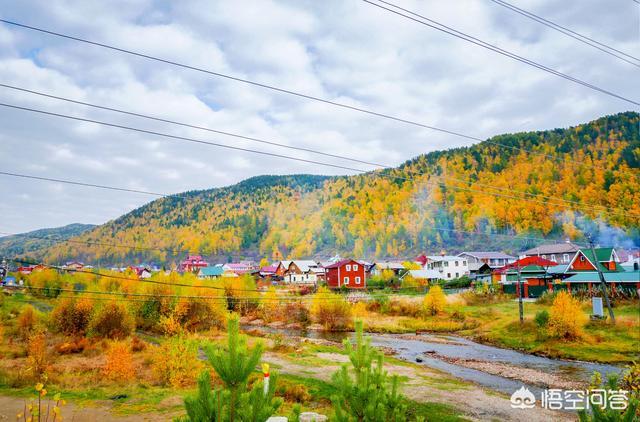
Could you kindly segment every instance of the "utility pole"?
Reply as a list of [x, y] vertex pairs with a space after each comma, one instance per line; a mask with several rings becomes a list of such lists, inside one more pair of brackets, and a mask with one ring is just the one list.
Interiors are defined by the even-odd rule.
[[517, 266], [517, 277], [519, 308], [519, 312], [520, 324], [524, 323], [523, 297], [523, 287], [521, 279], [521, 271], [520, 264], [519, 260], [516, 262]]
[[606, 282], [603, 274], [600, 268], [599, 262], [595, 252], [593, 240], [591, 235], [588, 235], [589, 245], [590, 243], [590, 249], [592, 253], [594, 261], [594, 266], [595, 266], [599, 276], [601, 287], [610, 318], [611, 318], [612, 324], [616, 325], [615, 324], [615, 318], [614, 314], [608, 294], [607, 289]]

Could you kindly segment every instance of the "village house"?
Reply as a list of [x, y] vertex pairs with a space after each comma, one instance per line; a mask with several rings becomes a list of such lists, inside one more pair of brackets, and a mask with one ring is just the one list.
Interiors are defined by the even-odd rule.
[[366, 275], [364, 265], [357, 261], [352, 259], [344, 259], [325, 267], [327, 285], [331, 288], [339, 288], [343, 287], [354, 289], [362, 289], [366, 288]]
[[580, 250], [580, 246], [574, 244], [569, 241], [563, 243], [542, 245], [527, 250], [521, 253], [520, 258], [537, 256], [560, 264], [568, 264], [573, 258], [576, 253]]
[[405, 273], [406, 269], [401, 262], [378, 262], [372, 265], [371, 272], [371, 276], [381, 276], [384, 271], [389, 271], [393, 272], [394, 276], [399, 276]]
[[523, 297], [538, 297], [545, 291], [553, 288], [552, 285], [557, 276], [551, 269], [559, 264], [558, 263], [536, 256], [520, 258], [514, 262], [496, 270], [492, 273], [493, 281], [501, 284], [504, 292], [519, 295], [518, 279], [523, 289]]
[[66, 263], [61, 267], [65, 270], [76, 271], [81, 270], [86, 267], [85, 266], [82, 262], [75, 261], [71, 261]]
[[197, 275], [198, 279], [216, 279], [222, 277], [224, 272], [222, 265], [215, 265], [213, 266], [209, 266], [200, 268]]
[[254, 266], [249, 264], [245, 262], [241, 262], [237, 263], [227, 263], [222, 266], [225, 273], [232, 273], [236, 275], [236, 276], [240, 276], [245, 274], [250, 273], [254, 270]]
[[17, 268], [17, 272], [18, 272], [24, 275], [28, 275], [32, 273], [33, 272], [45, 270], [47, 267], [43, 265], [40, 264], [36, 265], [22, 266]]
[[201, 256], [197, 255], [189, 255], [185, 260], [180, 263], [179, 268], [179, 272], [197, 272], [201, 268], [209, 266], [209, 263], [204, 260]]
[[289, 263], [288, 268], [284, 276], [284, 282], [290, 284], [316, 284], [318, 280], [318, 273], [324, 273], [324, 268], [320, 267], [318, 263], [312, 260], [294, 260]]
[[614, 290], [619, 289], [635, 290], [640, 288], [640, 271], [636, 270], [627, 271], [619, 262], [619, 258], [616, 252], [613, 248], [595, 248], [593, 253], [591, 249], [582, 249], [578, 251], [565, 270], [565, 274], [567, 277], [564, 281], [570, 290], [585, 289], [591, 291], [594, 289], [599, 289], [600, 278], [598, 269], [602, 272], [606, 283]]
[[433, 270], [419, 269], [421, 270], [409, 270], [404, 273], [400, 278], [400, 280], [404, 280], [409, 277], [414, 280], [421, 284], [426, 285], [431, 284], [436, 281], [440, 279], [440, 272]]
[[433, 255], [434, 256], [426, 256], [426, 265], [424, 269], [437, 271], [440, 275], [439, 279], [447, 281], [459, 278], [463, 276], [469, 276], [470, 272], [468, 262], [465, 258], [456, 256], [444, 255], [437, 256]]
[[511, 263], [515, 262], [517, 258], [513, 256], [500, 252], [480, 252], [474, 251], [472, 252], [463, 252], [457, 255], [458, 256], [464, 258], [468, 261], [470, 269], [474, 268], [476, 269], [481, 267], [481, 265], [471, 265], [474, 264], [480, 264], [485, 263], [492, 269], [500, 268]]

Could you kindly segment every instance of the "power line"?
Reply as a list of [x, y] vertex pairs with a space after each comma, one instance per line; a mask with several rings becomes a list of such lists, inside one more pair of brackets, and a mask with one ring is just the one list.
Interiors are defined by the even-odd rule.
[[544, 156], [548, 158], [558, 159], [547, 154], [530, 151], [520, 147], [508, 145], [455, 131], [434, 126], [393, 115], [347, 104], [279, 87], [205, 69], [181, 63], [118, 47], [48, 30], [41, 28], [3, 19], [0, 19], [0, 22], [43, 33], [112, 50], [190, 70], [199, 72], [274, 91], [350, 110], [406, 124], [428, 129], [474, 141], [483, 142], [501, 146], [506, 148], [523, 151]]
[[117, 191], [121, 191], [142, 194], [163, 197], [168, 195], [158, 193], [145, 191], [125, 188], [115, 187], [111, 186], [94, 184], [69, 180], [37, 176], [1, 171], [0, 170], [0, 175], [21, 178], [30, 179], [53, 182], [75, 185], [110, 190]]
[[[561, 72], [548, 67], [539, 63], [503, 49], [494, 45], [445, 25], [436, 21], [387, 1], [381, 0], [374, 1], [368, 0], [361, 0], [366, 3], [397, 15], [429, 27], [484, 48], [552, 74], [586, 87], [629, 103], [640, 107], [640, 102], [628, 98]], [[391, 7], [383, 6], [387, 5]]]
[[[97, 124], [161, 137], [173, 140], [190, 142], [235, 150], [297, 161], [352, 171], [359, 173], [367, 173], [367, 170], [324, 162], [285, 155], [281, 154], [234, 146], [182, 136], [175, 135], [123, 125], [106, 122], [98, 120], [58, 113], [27, 107], [19, 106], [0, 102], [0, 106], [61, 118]], [[546, 205], [565, 206], [561, 204], [521, 197], [508, 194], [502, 194], [494, 192], [481, 191], [474, 189], [457, 186], [448, 186], [441, 182], [424, 181], [423, 183], [429, 185], [443, 186], [448, 188], [490, 195]], [[381, 175], [400, 180], [412, 181], [414, 178], [405, 177], [382, 172]], [[396, 169], [384, 169], [392, 172]], [[620, 210], [620, 214], [629, 212]], [[24, 175], [19, 175], [23, 177], [29, 177]]]
[[[501, 6], [506, 8], [555, 30], [581, 42], [635, 66], [640, 68], [639, 58], [632, 56], [606, 44], [600, 42], [542, 17], [532, 12], [528, 11], [502, 0], [489, 0]], [[622, 56], [625, 56], [636, 61], [634, 62]]]
[[[387, 169], [393, 169], [393, 166], [372, 162], [366, 161], [347, 156], [335, 154], [331, 154], [316, 150], [305, 148], [301, 148], [280, 143], [228, 132], [190, 124], [166, 119], [107, 106], [99, 105], [81, 101], [15, 86], [0, 83], [0, 87], [2, 87], [58, 100], [95, 108], [152, 120], [206, 131], [256, 142], [268, 144], [291, 149], [299, 150], [360, 163]], [[416, 175], [425, 175], [447, 179], [462, 183], [472, 183], [495, 190], [520, 193], [526, 196], [537, 197], [554, 200], [566, 203], [573, 204], [578, 208], [584, 208], [597, 211], [601, 208], [607, 210], [606, 206], [582, 204], [576, 201], [571, 201], [560, 198], [495, 186], [474, 181], [461, 179], [443, 175], [436, 175], [424, 172], [420, 172]], [[551, 158], [565, 162], [571, 162], [577, 165], [583, 166], [586, 164], [571, 160], [566, 160], [561, 157], [548, 156]], [[532, 154], [537, 152], [529, 151]]]

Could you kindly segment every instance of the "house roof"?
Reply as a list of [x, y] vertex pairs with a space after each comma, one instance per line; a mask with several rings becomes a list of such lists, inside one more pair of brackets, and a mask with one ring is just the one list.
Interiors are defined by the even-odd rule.
[[[636, 283], [640, 282], [640, 271], [628, 271], [624, 272], [615, 272], [603, 273], [606, 282], [625, 282]], [[596, 271], [592, 271], [588, 272], [584, 272], [578, 273], [564, 280], [566, 282], [572, 283], [579, 282], [600, 282], [599, 276]]]
[[470, 271], [475, 272], [480, 271], [481, 269], [488, 272], [491, 272], [491, 268], [487, 263], [483, 262], [477, 262], [479, 263], [474, 262], [470, 262], [468, 265]]
[[[624, 271], [618, 263], [616, 263], [616, 270], [611, 270], [602, 265], [602, 262], [610, 262], [614, 257], [614, 252], [613, 248], [594, 248], [595, 252], [595, 259], [593, 253], [591, 249], [581, 249], [579, 252], [585, 256], [593, 265], [597, 265], [601, 271], [606, 273], [611, 272], [617, 272]], [[571, 266], [577, 258], [578, 254], [576, 255], [570, 264]]]
[[401, 270], [405, 267], [401, 264], [403, 263], [391, 262], [379, 262], [375, 264], [375, 266], [381, 269]]
[[516, 259], [516, 257], [506, 254], [502, 252], [493, 252], [495, 251], [483, 252], [474, 251], [470, 252], [462, 252], [457, 256], [468, 255], [480, 259]]
[[220, 276], [222, 275], [224, 271], [222, 267], [220, 266], [207, 266], [209, 267], [204, 267], [199, 270], [199, 275], [206, 276]]
[[521, 254], [532, 256], [532, 255], [553, 254], [574, 253], [580, 250], [580, 246], [577, 245], [570, 242], [542, 245], [526, 250]]
[[353, 262], [357, 264], [358, 264], [358, 262], [352, 259], [343, 259], [341, 260], [336, 262], [330, 265], [325, 266], [324, 268], [326, 269], [342, 267], [342, 266], [350, 263]]
[[308, 272], [310, 269], [310, 267], [316, 267], [317, 265], [316, 261], [310, 260], [293, 260], [289, 265], [290, 267], [291, 263], [292, 263], [296, 265], [302, 272]]
[[437, 262], [442, 261], [456, 261], [464, 258], [462, 258], [458, 256], [446, 255], [430, 255], [432, 256], [427, 256], [428, 260], [431, 261]]
[[275, 273], [277, 269], [277, 265], [268, 265], [270, 266], [265, 266], [261, 268], [260, 267], [260, 272], [265, 273]]
[[501, 274], [513, 269], [517, 270], [518, 267], [520, 267], [522, 272], [526, 266], [538, 266], [544, 269], [543, 267], [550, 267], [557, 266], [557, 263], [537, 256], [531, 256], [529, 257], [525, 257], [503, 267], [499, 268], [495, 270], [496, 273]]

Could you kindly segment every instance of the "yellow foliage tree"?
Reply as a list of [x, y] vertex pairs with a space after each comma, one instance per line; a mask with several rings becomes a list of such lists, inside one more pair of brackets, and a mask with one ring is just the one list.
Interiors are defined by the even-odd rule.
[[275, 287], [271, 286], [267, 291], [262, 299], [261, 308], [261, 314], [263, 319], [268, 322], [279, 320], [283, 317], [282, 312], [278, 296]]
[[580, 302], [569, 293], [565, 291], [560, 291], [554, 300], [551, 308], [548, 328], [551, 335], [562, 338], [569, 339], [579, 338], [582, 334], [583, 327], [587, 320], [587, 317], [581, 308]]
[[346, 328], [351, 320], [351, 307], [345, 299], [341, 295], [331, 292], [327, 287], [320, 287], [313, 298], [311, 308], [311, 315], [314, 321], [324, 326], [325, 329]]
[[446, 298], [444, 293], [440, 286], [436, 285], [431, 287], [426, 295], [425, 295], [423, 303], [423, 307], [426, 313], [433, 316], [443, 311], [446, 303]]

